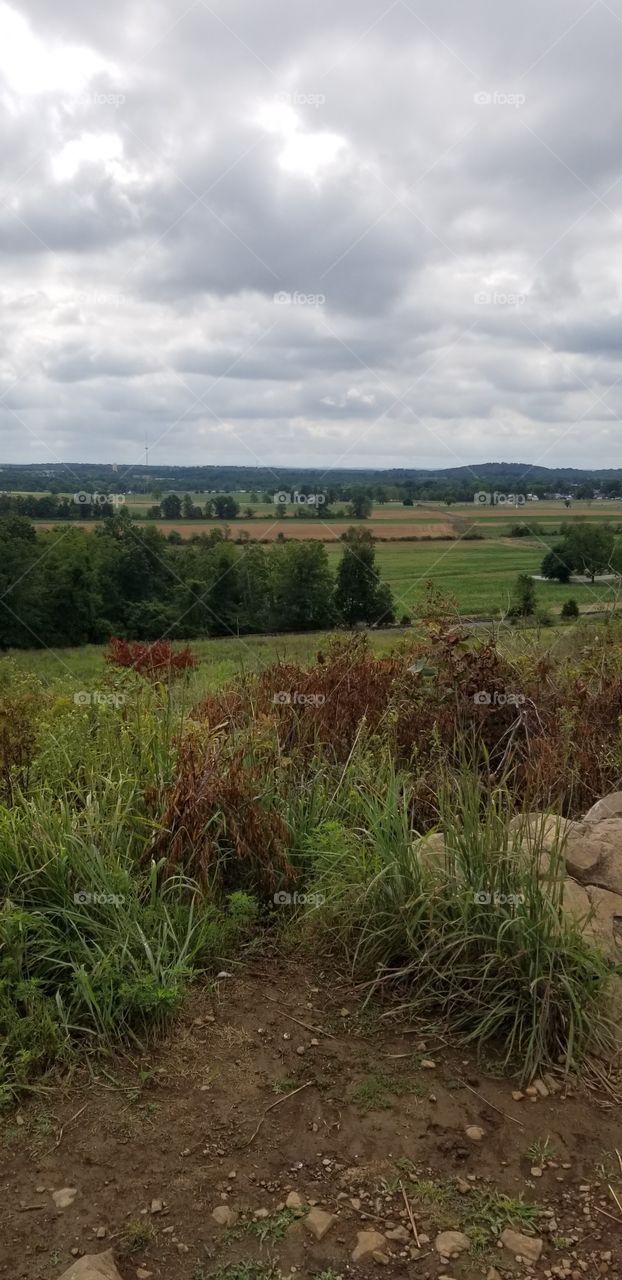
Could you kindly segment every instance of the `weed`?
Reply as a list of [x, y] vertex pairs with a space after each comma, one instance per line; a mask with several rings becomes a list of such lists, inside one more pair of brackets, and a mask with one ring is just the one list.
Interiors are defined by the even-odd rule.
[[291, 1224], [297, 1217], [296, 1210], [282, 1209], [266, 1218], [253, 1221], [249, 1225], [249, 1229], [258, 1236], [262, 1246], [267, 1240], [271, 1243], [283, 1238]]
[[527, 1150], [527, 1155], [532, 1164], [538, 1166], [544, 1165], [548, 1160], [555, 1160], [556, 1156], [556, 1152], [554, 1147], [551, 1142], [550, 1136], [545, 1139], [536, 1139]]
[[121, 1237], [123, 1248], [130, 1254], [138, 1252], [147, 1246], [155, 1237], [156, 1233], [153, 1224], [147, 1219], [134, 1219], [129, 1222], [125, 1228]]
[[403, 1083], [381, 1072], [367, 1077], [357, 1084], [352, 1093], [352, 1103], [362, 1110], [388, 1109], [392, 1106], [391, 1095], [396, 1095], [405, 1092], [405, 1087]]

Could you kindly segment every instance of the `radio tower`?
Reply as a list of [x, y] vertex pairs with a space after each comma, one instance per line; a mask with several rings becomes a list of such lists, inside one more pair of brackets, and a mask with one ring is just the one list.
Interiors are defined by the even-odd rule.
[[148, 444], [147, 435], [145, 435], [145, 458], [146, 466], [148, 469], [149, 463], [149, 449]]

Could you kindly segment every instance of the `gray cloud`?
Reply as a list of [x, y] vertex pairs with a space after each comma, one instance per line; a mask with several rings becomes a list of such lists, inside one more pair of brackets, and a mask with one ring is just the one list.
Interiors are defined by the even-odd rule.
[[622, 0], [586, 6], [579, 0], [528, 0], [520, 7], [409, 0], [313, 0], [293, 6], [247, 0], [110, 0], [102, 7], [71, 0], [0, 0], [0, 434], [3, 459], [139, 460], [148, 434], [153, 462], [334, 463], [346, 452], [351, 465], [454, 465], [497, 458], [606, 466], [619, 464], [621, 294], [622, 172], [618, 147], [622, 110], [617, 89], [622, 42]]

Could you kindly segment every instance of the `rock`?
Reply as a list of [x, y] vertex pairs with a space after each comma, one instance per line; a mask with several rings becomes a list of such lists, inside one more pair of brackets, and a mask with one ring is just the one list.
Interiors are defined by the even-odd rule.
[[468, 1126], [465, 1130], [466, 1137], [472, 1142], [478, 1143], [482, 1141], [485, 1135], [485, 1131], [481, 1127], [472, 1125], [474, 1126]]
[[77, 1194], [77, 1188], [71, 1187], [64, 1187], [60, 1189], [52, 1192], [52, 1198], [57, 1209], [64, 1210], [72, 1205]]
[[548, 1098], [549, 1094], [549, 1091], [542, 1079], [537, 1078], [532, 1081], [533, 1085], [540, 1097], [544, 1098]]
[[100, 1226], [96, 1231], [96, 1239], [104, 1239], [107, 1233], [105, 1226]]
[[584, 823], [596, 823], [606, 819], [622, 816], [622, 791], [611, 793], [594, 804], [583, 819]]
[[593, 876], [603, 857], [603, 843], [593, 826], [587, 827], [580, 823], [577, 828], [570, 834], [565, 847], [565, 855], [566, 867], [569, 874], [581, 883], [588, 883], [593, 880]]
[[263, 1220], [267, 1219], [270, 1215], [268, 1209], [264, 1207], [261, 1207], [255, 1210], [253, 1215], [255, 1220]]
[[470, 1242], [468, 1238], [464, 1233], [457, 1231], [445, 1231], [438, 1234], [435, 1240], [434, 1245], [435, 1250], [441, 1257], [448, 1258], [453, 1258], [458, 1256], [463, 1252], [469, 1250], [470, 1246]]
[[226, 1205], [218, 1205], [212, 1212], [212, 1219], [219, 1225], [225, 1227], [232, 1227], [237, 1220], [237, 1214], [233, 1209]]
[[543, 1241], [538, 1238], [526, 1236], [507, 1227], [500, 1236], [501, 1243], [508, 1251], [530, 1263], [536, 1263], [540, 1258], [543, 1247]]
[[137, 1280], [148, 1280], [152, 1277], [153, 1273], [149, 1271], [144, 1268], [138, 1267], [136, 1273]]
[[386, 1239], [393, 1241], [397, 1241], [403, 1243], [411, 1243], [411, 1236], [405, 1227], [401, 1226], [397, 1226], [396, 1228], [386, 1231]]
[[495, 1267], [491, 1267], [487, 1273], [486, 1280], [501, 1280], [500, 1274]]
[[121, 1277], [115, 1265], [112, 1250], [95, 1255], [85, 1255], [70, 1266], [68, 1270], [63, 1273], [59, 1280], [121, 1280]]
[[587, 894], [593, 914], [589, 925], [590, 931], [595, 941], [605, 952], [608, 957], [618, 963], [622, 960], [622, 896], [590, 884], [587, 888]]
[[562, 906], [565, 914], [581, 926], [583, 932], [590, 936], [590, 917], [592, 913], [592, 909], [586, 889], [575, 880], [566, 877], [563, 884]]
[[362, 1231], [357, 1233], [357, 1243], [351, 1255], [352, 1261], [356, 1262], [377, 1252], [382, 1252], [386, 1242], [385, 1236], [374, 1230]]
[[422, 1059], [421, 1064], [420, 1063], [422, 1069], [431, 1070], [436, 1070], [436, 1064], [433, 1060], [429, 1059]]
[[152, 1199], [151, 1204], [150, 1210], [151, 1214], [157, 1214], [162, 1213], [164, 1208], [164, 1204], [163, 1200], [159, 1199]]
[[516, 836], [519, 849], [523, 852], [538, 859], [538, 874], [543, 877], [548, 876], [555, 872], [557, 876], [563, 875], [564, 861], [563, 853], [565, 844], [569, 837], [581, 824], [569, 820], [559, 815], [538, 813], [519, 814], [509, 822], [508, 831]]
[[299, 1193], [295, 1191], [291, 1191], [288, 1195], [285, 1202], [286, 1208], [297, 1210], [303, 1208], [303, 1200]]
[[375, 1250], [372, 1254], [372, 1259], [377, 1263], [383, 1265], [388, 1265], [390, 1261], [389, 1256], [384, 1253], [380, 1250]]
[[319, 1241], [323, 1239], [336, 1221], [338, 1220], [336, 1215], [331, 1214], [315, 1206], [307, 1215], [304, 1219], [304, 1224], [313, 1236]]

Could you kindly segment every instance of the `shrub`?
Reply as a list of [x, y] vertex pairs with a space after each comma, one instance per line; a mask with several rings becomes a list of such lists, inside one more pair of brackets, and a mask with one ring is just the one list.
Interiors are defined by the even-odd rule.
[[106, 662], [116, 667], [135, 670], [148, 679], [156, 682], [167, 681], [196, 667], [198, 663], [189, 646], [177, 651], [173, 650], [171, 643], [167, 641], [157, 641], [153, 643], [131, 642], [123, 639], [111, 638], [109, 651], [105, 656]]
[[562, 619], [575, 619], [579, 617], [579, 608], [577, 602], [572, 597], [562, 604], [561, 615]]

